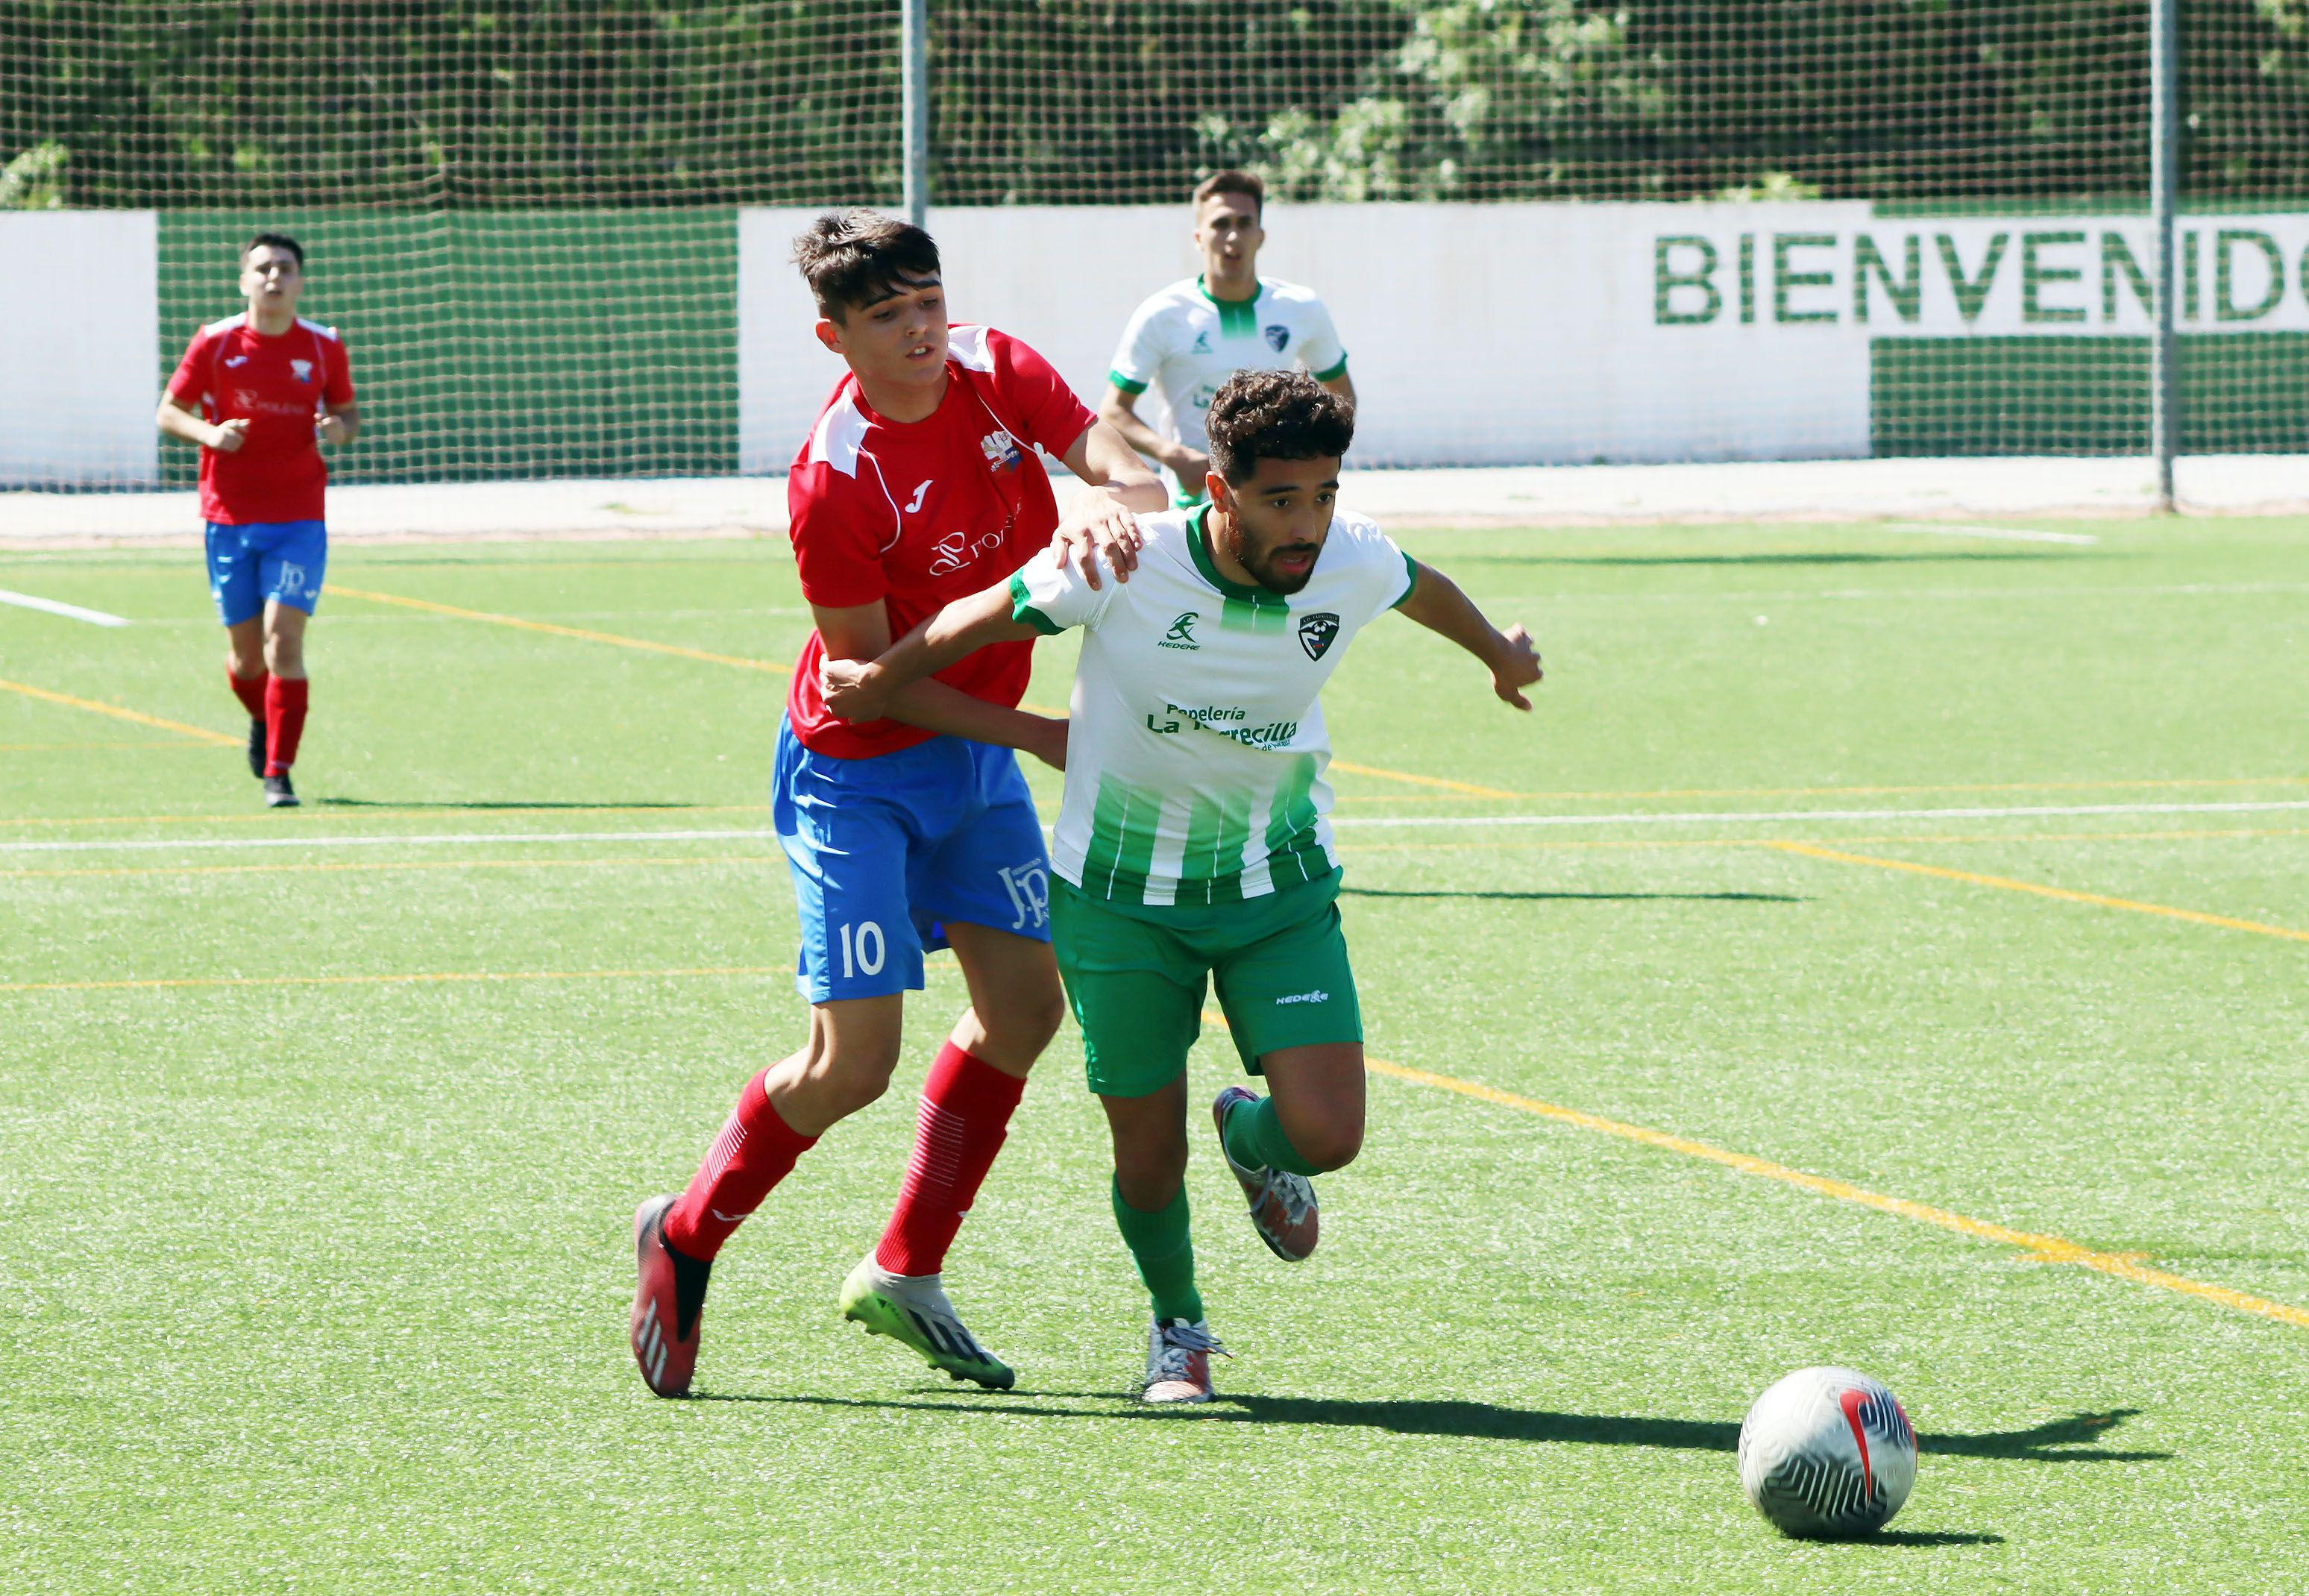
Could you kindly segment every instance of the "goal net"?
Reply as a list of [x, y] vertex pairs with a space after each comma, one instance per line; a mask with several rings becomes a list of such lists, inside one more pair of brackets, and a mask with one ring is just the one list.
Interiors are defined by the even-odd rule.
[[[1260, 172], [1271, 196], [1262, 269], [1325, 296], [1362, 394], [1365, 463], [1443, 465], [2141, 451], [2147, 441], [2150, 301], [2149, 5], [2133, 0], [927, 0], [930, 223], [946, 249], [956, 315], [999, 322], [1039, 346], [1094, 401], [1125, 318], [1144, 296], [1195, 271], [1186, 199], [1198, 178], [1227, 166]], [[193, 331], [237, 309], [237, 248], [260, 228], [296, 235], [310, 258], [304, 313], [342, 332], [370, 429], [336, 467], [340, 482], [733, 473], [781, 470], [837, 369], [815, 344], [786, 241], [815, 208], [898, 204], [904, 187], [899, 0], [0, 0], [0, 281], [23, 327], [0, 351], [0, 484], [79, 487], [186, 482], [193, 453], [152, 443], [150, 405]], [[2201, 452], [2302, 450], [2309, 369], [2309, 13], [2305, 0], [2192, 0], [2184, 8], [2186, 138], [2179, 294], [2186, 448]]]

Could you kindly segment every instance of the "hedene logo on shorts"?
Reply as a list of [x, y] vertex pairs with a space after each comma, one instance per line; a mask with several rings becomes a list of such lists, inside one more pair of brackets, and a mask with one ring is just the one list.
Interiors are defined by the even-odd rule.
[[1276, 1006], [1294, 1005], [1321, 1004], [1329, 1001], [1329, 994], [1320, 988], [1309, 992], [1278, 996], [1274, 1001]]
[[1199, 652], [1200, 644], [1194, 636], [1194, 628], [1199, 617], [1198, 612], [1189, 611], [1180, 613], [1173, 622], [1166, 634], [1156, 643], [1158, 647]]

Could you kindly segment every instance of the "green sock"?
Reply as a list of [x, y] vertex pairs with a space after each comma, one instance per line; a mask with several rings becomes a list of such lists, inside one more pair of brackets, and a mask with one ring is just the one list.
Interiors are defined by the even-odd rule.
[[1229, 1157], [1249, 1170], [1271, 1168], [1307, 1177], [1324, 1172], [1303, 1158], [1286, 1136], [1271, 1098], [1261, 1098], [1250, 1105], [1237, 1103], [1227, 1114], [1223, 1138]]
[[1111, 1194], [1113, 1212], [1141, 1278], [1150, 1292], [1154, 1317], [1163, 1321], [1180, 1318], [1198, 1324], [1206, 1317], [1195, 1280], [1195, 1268], [1189, 1229], [1189, 1207], [1183, 1183], [1175, 1196], [1159, 1212], [1146, 1212], [1132, 1207], [1124, 1198], [1116, 1181]]

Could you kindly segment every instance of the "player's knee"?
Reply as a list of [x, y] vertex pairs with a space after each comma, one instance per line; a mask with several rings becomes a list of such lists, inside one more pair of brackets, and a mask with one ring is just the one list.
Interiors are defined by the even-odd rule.
[[819, 1104], [836, 1117], [844, 1117], [871, 1105], [887, 1091], [898, 1058], [899, 1048], [895, 1041], [886, 1044], [837, 1043], [817, 1055], [805, 1069]]
[[1352, 1162], [1359, 1154], [1364, 1129], [1360, 1120], [1324, 1117], [1304, 1126], [1285, 1128], [1293, 1147], [1305, 1160], [1322, 1171], [1336, 1170]]
[[1162, 1209], [1178, 1191], [1189, 1161], [1189, 1144], [1183, 1132], [1177, 1137], [1134, 1141], [1127, 1145], [1118, 1141], [1114, 1150], [1116, 1178], [1127, 1203], [1145, 1212]]
[[293, 677], [303, 674], [304, 667], [300, 642], [281, 634], [267, 637], [264, 645], [264, 664], [272, 673]]
[[266, 674], [266, 667], [261, 645], [245, 651], [229, 643], [226, 662], [231, 675], [241, 680], [250, 680]]

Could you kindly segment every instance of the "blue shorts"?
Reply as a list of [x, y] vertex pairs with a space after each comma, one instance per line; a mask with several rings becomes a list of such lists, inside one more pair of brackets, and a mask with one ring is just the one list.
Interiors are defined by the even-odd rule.
[[317, 605], [326, 568], [325, 523], [318, 520], [275, 523], [206, 523], [206, 556], [212, 591], [222, 623], [229, 627], [259, 617], [270, 600], [310, 615]]
[[813, 753], [781, 721], [772, 793], [774, 824], [791, 867], [801, 921], [797, 987], [810, 1004], [888, 995], [923, 988], [923, 953], [946, 945], [945, 923], [976, 924], [1047, 944], [1049, 940], [1049, 868], [1042, 827], [1014, 751], [947, 736], [875, 758], [846, 759]]

